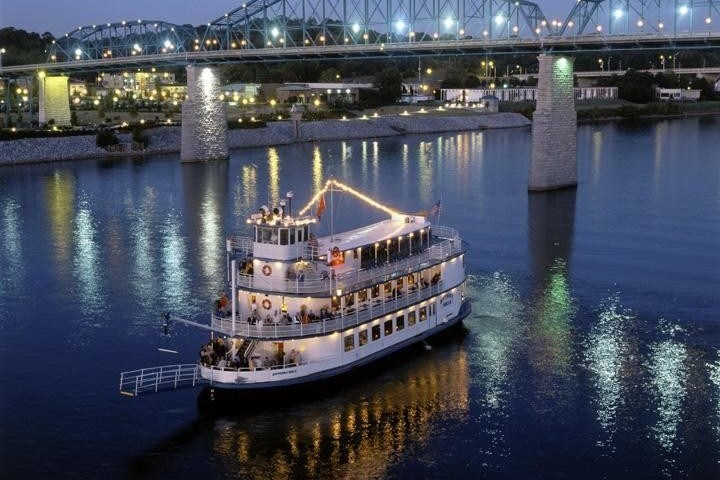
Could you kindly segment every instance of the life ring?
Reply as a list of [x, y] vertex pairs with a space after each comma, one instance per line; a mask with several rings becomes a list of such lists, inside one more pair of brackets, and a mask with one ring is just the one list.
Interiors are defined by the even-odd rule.
[[266, 310], [270, 310], [272, 306], [272, 305], [269, 299], [264, 299], [262, 302], [262, 307]]
[[266, 265], [263, 266], [262, 271], [265, 276], [270, 276], [272, 272], [271, 266], [266, 264]]

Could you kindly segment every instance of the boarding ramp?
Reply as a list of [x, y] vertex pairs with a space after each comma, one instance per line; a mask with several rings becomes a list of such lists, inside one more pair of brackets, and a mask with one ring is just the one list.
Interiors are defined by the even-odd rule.
[[190, 388], [205, 384], [208, 382], [201, 377], [198, 364], [180, 364], [178, 365], [170, 365], [141, 369], [121, 373], [119, 389], [122, 395], [135, 397], [141, 394], [175, 390], [181, 388]]

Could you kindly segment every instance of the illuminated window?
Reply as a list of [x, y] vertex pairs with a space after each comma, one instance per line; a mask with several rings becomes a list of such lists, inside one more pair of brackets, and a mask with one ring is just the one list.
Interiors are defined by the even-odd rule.
[[420, 308], [419, 313], [419, 321], [422, 322], [426, 320], [427, 318], [427, 307], [424, 307], [424, 306]]
[[354, 334], [349, 334], [351, 335], [346, 335], [344, 338], [344, 347], [345, 353], [354, 349]]
[[396, 331], [400, 331], [400, 330], [404, 329], [405, 325], [405, 319], [404, 315], [399, 315], [401, 316], [396, 317]]
[[380, 325], [376, 325], [372, 327], [372, 340], [374, 341], [379, 339], [381, 335], [380, 332]]
[[368, 334], [367, 329], [364, 329], [359, 332], [359, 346], [363, 346], [367, 344], [368, 342]]
[[412, 326], [415, 325], [416, 321], [416, 313], [414, 310], [408, 313], [408, 326]]
[[384, 322], [384, 336], [388, 336], [388, 335], [392, 334], [393, 330], [393, 324], [392, 320], [388, 320]]

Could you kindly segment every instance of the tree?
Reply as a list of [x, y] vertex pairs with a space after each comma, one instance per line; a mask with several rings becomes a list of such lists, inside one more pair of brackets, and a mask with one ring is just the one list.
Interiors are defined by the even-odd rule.
[[317, 81], [324, 83], [333, 83], [339, 81], [340, 74], [338, 70], [334, 68], [329, 68], [322, 71], [319, 76]]
[[468, 75], [465, 79], [464, 86], [467, 88], [472, 88], [470, 89], [479, 88], [482, 84], [481, 80], [477, 77], [478, 76], [473, 75]]
[[375, 85], [378, 89], [378, 95], [380, 100], [385, 103], [393, 103], [401, 96], [402, 90], [402, 77], [398, 68], [393, 66], [382, 70], [375, 75]]

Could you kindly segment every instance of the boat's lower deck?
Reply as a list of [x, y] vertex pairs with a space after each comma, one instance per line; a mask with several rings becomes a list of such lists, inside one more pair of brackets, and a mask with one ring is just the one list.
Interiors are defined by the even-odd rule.
[[[305, 339], [301, 342], [287, 342], [281, 347], [288, 350], [281, 355], [267, 355], [255, 345], [247, 366], [202, 364], [200, 370], [202, 377], [218, 388], [241, 389], [262, 389], [301, 384], [332, 377], [377, 360], [442, 331], [460, 322], [470, 311], [470, 302], [461, 294], [455, 301], [421, 306], [399, 313], [393, 317], [383, 317], [356, 328], [313, 339]], [[328, 353], [322, 356], [314, 355], [306, 349], [314, 347], [312, 342]], [[338, 345], [335, 353], [327, 347], [331, 344]], [[328, 345], [321, 345], [316, 342], [324, 342]], [[273, 347], [277, 348], [277, 342], [273, 342]]]

